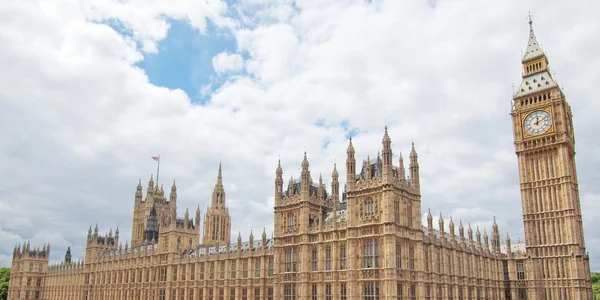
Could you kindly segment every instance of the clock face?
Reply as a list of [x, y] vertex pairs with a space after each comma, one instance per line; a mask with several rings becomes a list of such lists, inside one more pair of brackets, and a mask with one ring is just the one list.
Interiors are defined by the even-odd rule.
[[528, 134], [533, 135], [538, 135], [543, 133], [547, 131], [551, 125], [552, 120], [550, 114], [546, 111], [542, 110], [538, 110], [531, 113], [525, 118], [524, 123], [524, 128]]

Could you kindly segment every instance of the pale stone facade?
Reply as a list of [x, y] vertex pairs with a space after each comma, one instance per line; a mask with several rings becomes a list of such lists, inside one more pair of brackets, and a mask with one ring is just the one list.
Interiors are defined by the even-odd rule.
[[[200, 209], [192, 221], [187, 211], [181, 220], [176, 217], [177, 190], [174, 182], [167, 202], [162, 188], [151, 179], [143, 199], [141, 182], [136, 189], [131, 245], [120, 243], [118, 229], [101, 237], [97, 226], [88, 230], [86, 255], [84, 261], [72, 261], [68, 251], [63, 263], [48, 265], [50, 246], [32, 250], [29, 243], [15, 248], [8, 299], [221, 299], [326, 299], [535, 299], [592, 299], [588, 255], [585, 251], [574, 158], [574, 142], [570, 108], [546, 68], [547, 60], [539, 48], [530, 49], [535, 37], [532, 29], [528, 51], [523, 60], [525, 73], [522, 88], [515, 95], [512, 113], [521, 182], [526, 241], [526, 247], [512, 245], [508, 234], [502, 246], [499, 228], [494, 220], [490, 239], [486, 229], [464, 227], [460, 220], [457, 232], [451, 217], [446, 232], [441, 214], [436, 231], [431, 213], [427, 214], [427, 226], [422, 226], [419, 166], [417, 153], [413, 145], [409, 157], [407, 174], [401, 154], [397, 167], [392, 162], [391, 140], [386, 128], [383, 138], [381, 154], [372, 160], [367, 158], [358, 170], [352, 139], [347, 150], [345, 191], [341, 191], [338, 171], [334, 164], [330, 196], [320, 177], [318, 183], [313, 183], [305, 152], [300, 178], [291, 178], [284, 190], [283, 169], [278, 165], [275, 174], [274, 236], [269, 239], [263, 230], [261, 238], [255, 241], [252, 232], [248, 242], [230, 242], [230, 219], [220, 165], [211, 203], [204, 218], [203, 240], [200, 244]], [[528, 119], [529, 113], [544, 110], [557, 119], [544, 128], [545, 114], [539, 113]]]

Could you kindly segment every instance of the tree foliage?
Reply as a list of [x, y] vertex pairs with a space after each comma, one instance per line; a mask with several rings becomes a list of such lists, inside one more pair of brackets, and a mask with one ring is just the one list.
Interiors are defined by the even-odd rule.
[[593, 293], [594, 295], [594, 299], [600, 299], [600, 272], [594, 272], [591, 274], [592, 284]]
[[10, 268], [0, 268], [0, 300], [4, 300], [7, 299], [8, 291], [8, 286], [10, 274]]

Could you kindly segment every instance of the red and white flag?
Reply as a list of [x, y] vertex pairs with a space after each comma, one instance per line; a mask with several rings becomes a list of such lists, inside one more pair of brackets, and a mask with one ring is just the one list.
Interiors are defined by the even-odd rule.
[[156, 161], [158, 162], [160, 160], [160, 156], [152, 156], [151, 158]]

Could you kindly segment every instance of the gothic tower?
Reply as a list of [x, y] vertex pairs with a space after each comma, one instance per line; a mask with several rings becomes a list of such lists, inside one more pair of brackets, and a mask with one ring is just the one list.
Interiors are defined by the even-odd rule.
[[585, 248], [575, 160], [575, 142], [573, 129], [571, 108], [560, 88], [548, 69], [548, 59], [537, 41], [530, 18], [530, 32], [526, 52], [522, 60], [523, 69], [522, 82], [513, 97], [512, 117], [516, 152], [518, 161], [526, 245], [532, 269], [528, 274], [532, 274], [535, 278], [527, 278], [532, 283], [529, 288], [531, 299], [591, 299], [591, 287], [589, 261]]
[[231, 222], [230, 217], [226, 203], [226, 196], [222, 181], [222, 171], [221, 164], [219, 164], [217, 179], [212, 196], [211, 206], [207, 210], [205, 218], [203, 241], [203, 245], [210, 245], [225, 244], [230, 241], [230, 230]]

